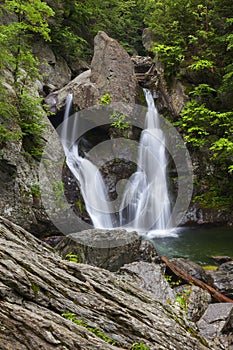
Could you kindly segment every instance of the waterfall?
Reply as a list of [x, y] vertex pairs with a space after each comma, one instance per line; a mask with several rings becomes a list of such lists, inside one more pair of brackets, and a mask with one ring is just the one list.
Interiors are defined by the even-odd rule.
[[66, 101], [66, 106], [61, 135], [61, 140], [66, 157], [66, 164], [79, 183], [80, 189], [85, 203], [86, 209], [90, 216], [94, 227], [101, 228], [113, 228], [113, 226], [110, 212], [111, 212], [110, 204], [105, 184], [98, 168], [93, 163], [79, 155], [78, 145], [77, 142], [73, 143], [75, 139], [75, 135], [72, 135], [72, 143], [69, 138], [68, 121], [69, 114], [72, 103], [72, 95], [68, 94]]
[[137, 167], [137, 171], [130, 178], [124, 192], [120, 213], [120, 224], [129, 226], [139, 231], [146, 232], [153, 230], [167, 230], [170, 217], [170, 203], [166, 175], [167, 162], [166, 155], [165, 137], [160, 127], [158, 113], [154, 103], [153, 97], [148, 89], [144, 89], [144, 92], [148, 106], [148, 110], [146, 115], [145, 128], [142, 132], [139, 145]]
[[[119, 212], [119, 226], [127, 228], [132, 228], [140, 232], [145, 233], [152, 230], [163, 230], [167, 229], [170, 216], [170, 203], [166, 175], [167, 162], [166, 155], [165, 137], [160, 127], [158, 113], [154, 104], [154, 100], [152, 95], [148, 89], [144, 89], [144, 93], [147, 101], [148, 109], [146, 116], [145, 127], [141, 134], [138, 152], [137, 170], [129, 179], [123, 194]], [[72, 142], [68, 136], [68, 119], [72, 101], [72, 95], [68, 95], [61, 136], [63, 146], [66, 157], [66, 162], [68, 167], [79, 182], [82, 195], [88, 212], [95, 228], [112, 228], [114, 227], [111, 215], [111, 203], [108, 198], [106, 187], [98, 168], [89, 160], [79, 156], [78, 146], [77, 142], [72, 144], [75, 135], [72, 135]]]

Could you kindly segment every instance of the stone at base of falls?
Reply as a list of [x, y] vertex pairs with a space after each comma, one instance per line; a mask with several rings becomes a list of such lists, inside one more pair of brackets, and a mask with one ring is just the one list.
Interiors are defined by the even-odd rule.
[[[77, 255], [80, 262], [107, 269], [111, 271], [116, 271], [123, 265], [139, 260], [145, 260], [151, 262], [157, 255], [156, 251], [151, 242], [145, 243], [136, 232], [131, 232], [121, 229], [108, 230], [104, 229], [92, 229], [90, 230], [86, 230], [68, 235], [56, 246], [56, 250], [65, 258], [67, 254], [72, 253]], [[144, 252], [141, 248], [141, 246], [147, 249], [148, 254], [146, 257]]]
[[[195, 327], [179, 315], [172, 307], [154, 299], [148, 292], [123, 281], [120, 276], [109, 271], [88, 265], [64, 261], [49, 246], [45, 245], [20, 227], [0, 217], [0, 341], [0, 350], [36, 350], [40, 349], [53, 350], [98, 350], [113, 350], [117, 348], [99, 337], [89, 330], [94, 328], [110, 339], [117, 341], [119, 349], [130, 349], [134, 343], [143, 343], [151, 350], [180, 350], [182, 344], [182, 350], [214, 350], [199, 335]], [[63, 313], [74, 314], [76, 318], [89, 326], [89, 328], [77, 324], [62, 317]]]

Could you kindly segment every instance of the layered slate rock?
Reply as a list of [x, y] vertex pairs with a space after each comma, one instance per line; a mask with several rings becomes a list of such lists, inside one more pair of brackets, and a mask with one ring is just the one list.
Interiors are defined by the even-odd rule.
[[130, 264], [127, 264], [122, 267], [119, 272], [122, 277], [124, 277], [124, 280], [134, 284], [144, 290], [148, 291], [156, 300], [160, 300], [164, 302], [174, 303], [176, 296], [175, 292], [171, 288], [169, 284], [165, 278], [162, 272], [162, 266], [142, 261], [134, 262]]
[[[79, 349], [83, 350], [108, 349], [130, 349], [134, 343], [142, 343], [148, 346], [150, 350], [156, 349], [165, 350], [169, 349], [174, 350], [206, 350], [210, 348], [205, 341], [201, 339], [192, 326], [173, 311], [171, 307], [158, 301], [141, 288], [124, 282], [120, 276], [97, 267], [64, 261], [49, 247], [44, 245], [24, 230], [1, 217], [0, 222], [0, 317], [1, 321], [0, 344], [0, 349], [8, 350], [45, 349], [70, 350]], [[61, 316], [65, 313], [73, 314], [79, 325]], [[106, 338], [102, 339], [95, 334], [101, 332]], [[115, 340], [115, 345], [109, 343], [106, 339]], [[97, 329], [96, 333], [93, 333], [92, 329]]]

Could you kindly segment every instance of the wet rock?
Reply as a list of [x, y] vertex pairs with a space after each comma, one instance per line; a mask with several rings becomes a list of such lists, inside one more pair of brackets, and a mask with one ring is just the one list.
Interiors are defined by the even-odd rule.
[[[122, 281], [121, 277], [109, 271], [87, 265], [64, 261], [49, 247], [43, 244], [21, 228], [0, 217], [0, 316], [1, 322], [0, 349], [17, 350], [56, 349], [60, 350], [67, 349], [93, 350], [98, 349], [112, 350], [117, 347], [112, 345], [106, 339], [117, 342], [118, 348], [128, 349], [135, 343], [143, 343], [151, 349], [170, 350], [179, 350], [182, 343], [182, 350], [204, 350], [211, 349], [207, 342], [201, 339], [193, 326], [183, 319], [170, 307], [156, 300], [146, 291]], [[77, 324], [63, 317], [64, 312], [69, 317], [74, 318], [80, 322]], [[99, 338], [95, 333], [102, 333], [106, 338]]]
[[213, 287], [217, 289], [221, 293], [227, 296], [232, 299], [233, 299], [233, 261], [231, 261], [223, 264], [219, 266], [219, 268], [215, 271], [209, 271], [207, 272], [209, 276], [213, 279]]
[[163, 272], [163, 268], [159, 265], [142, 261], [124, 265], [120, 270], [119, 273], [122, 276], [123, 280], [133, 284], [140, 288], [149, 292], [152, 296], [152, 297], [165, 303], [174, 303], [176, 295], [165, 278]]
[[228, 256], [211, 256], [211, 260], [212, 259], [219, 264], [222, 264], [233, 260], [233, 258]]

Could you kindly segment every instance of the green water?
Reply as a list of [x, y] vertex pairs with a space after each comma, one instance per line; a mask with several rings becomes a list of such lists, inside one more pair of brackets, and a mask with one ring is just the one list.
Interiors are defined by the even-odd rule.
[[213, 260], [209, 257], [216, 255], [226, 256], [225, 255], [233, 257], [233, 227], [217, 227], [213, 228], [181, 228], [175, 229], [175, 234], [166, 237], [160, 236], [153, 238], [153, 242], [159, 254], [167, 256], [168, 258], [175, 257], [183, 257], [200, 264], [213, 264]]

